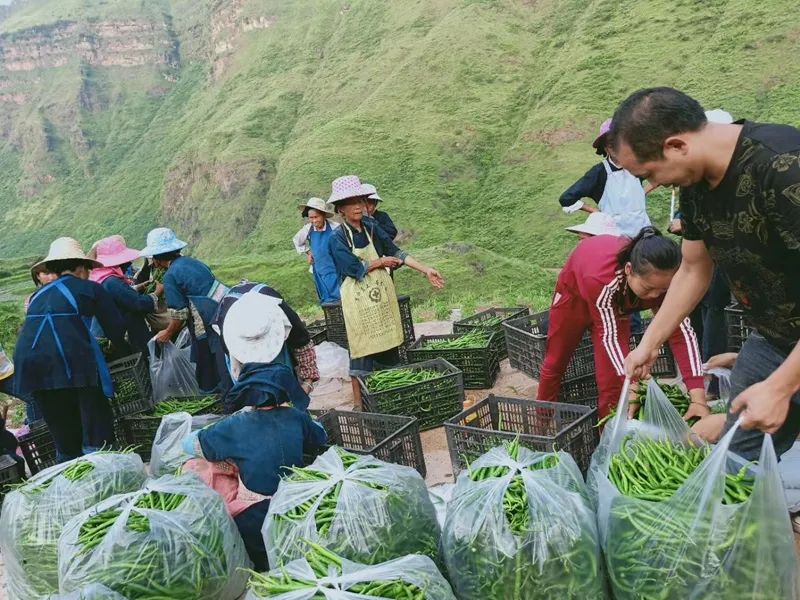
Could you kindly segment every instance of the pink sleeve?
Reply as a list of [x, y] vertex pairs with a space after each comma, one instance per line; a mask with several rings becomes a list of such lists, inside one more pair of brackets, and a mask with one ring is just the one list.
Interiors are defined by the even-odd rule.
[[696, 334], [691, 325], [690, 321], [687, 317], [669, 338], [669, 344], [679, 368], [684, 382], [689, 390], [700, 388], [704, 386], [701, 356]]

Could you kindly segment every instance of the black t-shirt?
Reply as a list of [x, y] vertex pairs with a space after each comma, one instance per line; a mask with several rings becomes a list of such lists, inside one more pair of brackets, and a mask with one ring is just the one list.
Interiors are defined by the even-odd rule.
[[788, 353], [800, 339], [800, 130], [789, 126], [738, 121], [743, 127], [728, 169], [717, 188], [709, 190], [705, 181], [681, 190], [680, 204], [683, 224], [683, 237], [688, 240], [702, 240], [727, 281], [733, 294], [744, 309], [751, 324], [772, 343]]

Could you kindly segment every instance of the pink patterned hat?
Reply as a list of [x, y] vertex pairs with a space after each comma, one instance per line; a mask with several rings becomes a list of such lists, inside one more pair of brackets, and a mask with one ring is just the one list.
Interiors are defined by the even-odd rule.
[[328, 204], [334, 204], [351, 198], [364, 197], [369, 196], [373, 191], [363, 185], [358, 176], [352, 175], [338, 177], [332, 183], [332, 193], [328, 200]]

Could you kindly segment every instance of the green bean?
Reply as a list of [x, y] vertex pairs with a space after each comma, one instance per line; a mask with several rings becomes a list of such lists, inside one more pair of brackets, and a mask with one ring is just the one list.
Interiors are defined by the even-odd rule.
[[438, 350], [449, 349], [457, 349], [484, 348], [488, 346], [490, 337], [488, 332], [482, 329], [475, 329], [467, 333], [454, 337], [435, 340], [427, 340], [424, 346], [427, 349], [434, 349]]

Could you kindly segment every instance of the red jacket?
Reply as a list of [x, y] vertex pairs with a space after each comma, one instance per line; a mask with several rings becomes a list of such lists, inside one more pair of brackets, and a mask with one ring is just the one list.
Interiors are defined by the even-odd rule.
[[[625, 285], [624, 273], [617, 265], [617, 253], [629, 242], [627, 238], [605, 235], [583, 239], [571, 254], [559, 276], [559, 282], [571, 292], [582, 297], [588, 306], [595, 326], [601, 328], [604, 348], [620, 376], [624, 375], [623, 364], [629, 350], [620, 346], [616, 334], [618, 316], [646, 309], [659, 309], [665, 296], [652, 300], [643, 300], [625, 293], [624, 304], [619, 304]], [[684, 381], [688, 389], [703, 388], [702, 360], [695, 333], [687, 317], [669, 339], [670, 347], [677, 362]]]

